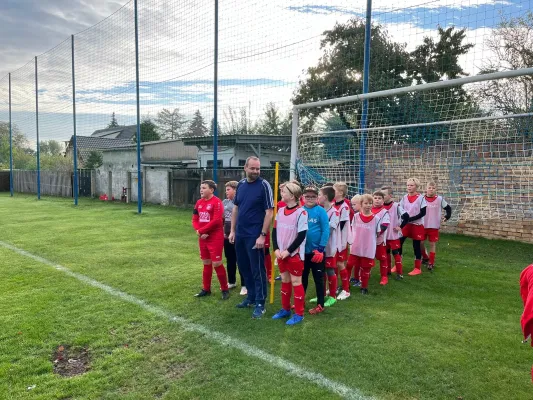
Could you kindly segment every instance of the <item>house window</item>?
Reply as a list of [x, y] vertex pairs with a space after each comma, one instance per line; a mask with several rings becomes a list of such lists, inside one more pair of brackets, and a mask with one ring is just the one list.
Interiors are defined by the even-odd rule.
[[[214, 164], [213, 160], [208, 160], [207, 163], [207, 168], [211, 168], [215, 165]], [[221, 160], [217, 160], [217, 167], [221, 168], [222, 166], [223, 168], [223, 161]]]
[[240, 166], [238, 167], [244, 167], [246, 162], [246, 160], [239, 159], [238, 165]]

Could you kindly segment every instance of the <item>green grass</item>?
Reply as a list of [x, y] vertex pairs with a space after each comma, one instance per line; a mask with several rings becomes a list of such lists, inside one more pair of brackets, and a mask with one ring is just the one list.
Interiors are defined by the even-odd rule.
[[[83, 199], [77, 208], [69, 200], [45, 198], [40, 201], [18, 194], [13, 198], [0, 195], [1, 240], [57, 263], [183, 317], [240, 340], [379, 399], [531, 399], [530, 372], [533, 356], [529, 345], [521, 345], [520, 317], [521, 305], [518, 288], [519, 271], [531, 262], [532, 245], [442, 234], [435, 273], [392, 282], [385, 288], [379, 287], [377, 269], [372, 274], [369, 297], [355, 295], [318, 316], [306, 316], [303, 324], [290, 328], [270, 318], [279, 307], [279, 293], [263, 320], [250, 319], [251, 311], [233, 307], [241, 299], [236, 292], [224, 303], [218, 295], [200, 300], [192, 296], [201, 286], [201, 269], [195, 236], [190, 225], [191, 211], [147, 205], [139, 216], [134, 205], [112, 204]], [[293, 377], [274, 366], [217, 343], [201, 335], [185, 331], [178, 325], [83, 283], [48, 266], [0, 247], [0, 399], [249, 399], [252, 394], [255, 399], [334, 399], [338, 396], [303, 379]], [[52, 353], [61, 344], [90, 350], [90, 371], [69, 379], [53, 374]], [[408, 271], [412, 253], [408, 249], [405, 258]], [[307, 298], [315, 295], [311, 284]]]

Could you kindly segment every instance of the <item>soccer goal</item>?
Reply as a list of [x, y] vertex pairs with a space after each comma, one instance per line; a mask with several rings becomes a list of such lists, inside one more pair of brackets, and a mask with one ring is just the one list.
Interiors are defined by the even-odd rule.
[[[329, 181], [346, 181], [352, 194], [370, 192], [383, 186], [393, 186], [396, 198], [405, 192], [405, 181], [410, 177], [418, 177], [422, 183], [421, 193], [429, 181], [437, 183], [439, 193], [445, 197], [455, 210], [453, 220], [533, 218], [533, 94], [521, 91], [523, 79], [532, 79], [533, 68], [528, 68], [455, 79], [297, 105], [293, 108], [291, 171], [302, 183], [321, 185]], [[502, 98], [494, 95], [494, 82], [510, 91], [505, 95], [518, 106], [511, 112], [506, 112], [501, 105]]]

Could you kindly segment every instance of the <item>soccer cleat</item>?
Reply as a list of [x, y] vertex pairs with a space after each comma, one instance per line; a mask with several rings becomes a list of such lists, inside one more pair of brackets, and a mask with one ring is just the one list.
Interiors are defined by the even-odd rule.
[[399, 281], [403, 279], [403, 275], [397, 274], [395, 278], [398, 282]]
[[317, 298], [316, 297], [311, 299], [308, 301], [311, 303], [317, 303]]
[[303, 321], [304, 317], [296, 314], [294, 314], [286, 323], [286, 325], [294, 325], [299, 323]]
[[422, 272], [420, 268], [415, 268], [410, 272], [407, 274], [410, 276], [414, 276], [422, 274]]
[[338, 286], [336, 292], [336, 296], [337, 296], [341, 293], [342, 289], [342, 286]]
[[236, 288], [237, 284], [236, 286], [236, 283], [232, 283], [228, 284], [228, 289], [231, 289]]
[[242, 301], [242, 302], [236, 305], [236, 308], [248, 308], [253, 306], [255, 305], [251, 302], [246, 298]]
[[320, 313], [324, 311], [324, 309], [321, 305], [317, 305], [317, 307], [310, 309], [309, 312], [310, 314], [315, 315]]
[[353, 287], [359, 287], [361, 286], [361, 282], [359, 280], [355, 280], [352, 284]]
[[364, 295], [368, 295], [368, 289], [366, 288], [361, 288], [361, 294]]
[[354, 284], [354, 283], [358, 281], [353, 277], [351, 278], [350, 279], [350, 283]]
[[397, 272], [396, 267], [395, 265], [393, 268], [392, 266], [391, 273], [396, 273]]
[[275, 279], [276, 281], [280, 281], [281, 279], [281, 275], [278, 275]]
[[243, 287], [241, 287], [240, 295], [243, 296], [247, 295], [248, 291], [247, 293], [247, 289], [244, 285]]
[[291, 311], [286, 310], [282, 308], [271, 318], [275, 320], [280, 319], [287, 318], [291, 316]]
[[422, 264], [423, 264], [425, 265], [429, 263], [429, 258], [423, 258], [422, 260]]
[[433, 265], [435, 264], [428, 264], [427, 269], [431, 272], [433, 272], [435, 266]]
[[350, 292], [348, 292], [344, 290], [342, 290], [337, 297], [337, 300], [343, 300], [347, 299], [351, 296]]
[[388, 277], [384, 276], [386, 277], [382, 277], [380, 281], [380, 285], [383, 285], [384, 286], [388, 284]]
[[328, 297], [325, 301], [324, 306], [326, 307], [330, 307], [334, 305], [337, 301], [336, 299], [332, 297]]
[[203, 289], [200, 292], [194, 295], [196, 297], [203, 297], [211, 295], [211, 291], [207, 291]]
[[226, 300], [229, 299], [230, 295], [229, 290], [225, 290], [227, 291], [222, 291], [222, 300]]
[[260, 304], [257, 304], [254, 309], [253, 313], [252, 314], [252, 319], [260, 319], [266, 312], [266, 310], [264, 306]]

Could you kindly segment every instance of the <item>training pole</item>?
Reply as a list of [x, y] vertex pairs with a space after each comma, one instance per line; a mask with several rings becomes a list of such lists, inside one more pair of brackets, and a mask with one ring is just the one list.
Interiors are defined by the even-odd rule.
[[[274, 190], [274, 209], [273, 220], [275, 220], [277, 213], [278, 194], [279, 180], [279, 162], [276, 162], [275, 167]], [[275, 253], [271, 259], [271, 274], [270, 285], [271, 283], [270, 290], [270, 304], [273, 304], [274, 300], [275, 276], [275, 262], [276, 258]], [[271, 239], [271, 243], [273, 242]]]

